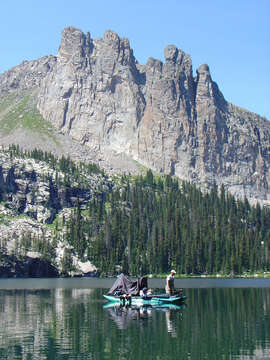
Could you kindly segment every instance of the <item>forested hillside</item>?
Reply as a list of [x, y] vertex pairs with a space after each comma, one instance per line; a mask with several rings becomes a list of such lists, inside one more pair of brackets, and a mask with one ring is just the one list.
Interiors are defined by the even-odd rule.
[[[70, 274], [74, 267], [74, 257], [84, 263], [89, 261], [96, 266], [102, 275], [114, 275], [120, 271], [133, 276], [148, 274], [164, 274], [174, 267], [178, 274], [238, 274], [270, 271], [270, 208], [258, 206], [251, 206], [248, 201], [237, 200], [222, 187], [214, 186], [210, 192], [206, 192], [187, 182], [181, 182], [176, 177], [155, 175], [149, 170], [142, 176], [121, 176], [109, 177], [94, 164], [75, 163], [67, 158], [56, 159], [53, 155], [39, 151], [23, 152], [17, 147], [11, 147], [2, 153], [0, 188], [1, 211], [0, 216], [0, 250], [1, 261], [8, 256], [18, 256], [21, 260], [30, 251], [38, 251], [41, 257], [57, 267], [60, 274]], [[33, 224], [31, 230], [18, 234], [18, 228], [10, 236], [5, 235], [12, 222], [22, 217], [27, 220], [24, 224]], [[40, 235], [36, 228], [42, 230]]]
[[268, 208], [259, 206], [251, 207], [248, 201], [236, 201], [233, 196], [226, 194], [223, 187], [219, 191], [215, 186], [210, 193], [203, 193], [193, 185], [185, 182], [180, 183], [177, 179], [168, 176], [155, 178], [150, 170], [146, 176], [141, 176], [133, 179], [124, 176], [121, 180], [122, 185], [110, 193], [105, 193], [89, 202], [87, 211], [82, 213], [79, 208], [75, 209], [69, 223], [67, 236], [68, 240], [81, 255], [85, 254], [92, 261], [106, 274], [114, 274], [118, 268], [131, 275], [167, 273], [172, 267], [176, 269], [178, 274], [211, 274], [215, 273], [230, 274], [268, 270], [270, 269], [269, 249], [270, 245], [270, 212]]

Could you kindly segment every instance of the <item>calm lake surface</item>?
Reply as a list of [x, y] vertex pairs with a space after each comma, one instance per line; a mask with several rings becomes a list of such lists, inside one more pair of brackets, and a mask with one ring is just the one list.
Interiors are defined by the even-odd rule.
[[[0, 280], [0, 359], [111, 359], [154, 359], [158, 360], [169, 359], [270, 359], [270, 279], [176, 279], [176, 287], [183, 288], [187, 298], [186, 303], [171, 307], [144, 308], [108, 306], [102, 295], [113, 285], [114, 279], [8, 279]], [[149, 286], [156, 291], [163, 288], [165, 280], [149, 279]]]

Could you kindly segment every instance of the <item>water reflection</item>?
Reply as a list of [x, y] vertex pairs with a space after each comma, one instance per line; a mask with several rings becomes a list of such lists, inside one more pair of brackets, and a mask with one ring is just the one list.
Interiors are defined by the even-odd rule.
[[106, 289], [92, 288], [52, 288], [41, 290], [0, 290], [0, 359], [10, 360], [51, 359], [130, 359], [213, 359], [270, 359], [270, 288], [210, 288], [184, 289], [187, 296], [186, 305], [179, 305], [143, 307], [115, 307], [102, 300]]
[[83, 318], [84, 310], [92, 295], [93, 289], [59, 289], [51, 290], [22, 290], [0, 291], [0, 359], [54, 359], [57, 354], [65, 355], [71, 353], [73, 339], [71, 334], [74, 330], [80, 332], [79, 326], [75, 324], [78, 318]]
[[115, 323], [118, 329], [123, 330], [127, 329], [130, 324], [134, 324], [134, 321], [140, 322], [142, 320], [151, 320], [154, 312], [158, 312], [162, 313], [166, 321], [167, 330], [173, 337], [177, 337], [176, 324], [175, 325], [176, 313], [182, 319], [183, 310], [186, 308], [186, 304], [182, 303], [181, 305], [171, 304], [144, 305], [137, 306], [135, 305], [122, 305], [117, 303], [109, 302], [102, 307], [108, 312], [110, 317]]

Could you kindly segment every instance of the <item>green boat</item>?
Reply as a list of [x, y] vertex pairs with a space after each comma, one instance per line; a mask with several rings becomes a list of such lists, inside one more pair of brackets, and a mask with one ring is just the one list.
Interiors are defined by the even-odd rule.
[[107, 294], [103, 295], [105, 299], [111, 302], [115, 303], [139, 305], [148, 305], [169, 303], [182, 302], [187, 298], [181, 294], [183, 293], [176, 294], [172, 296], [165, 294], [158, 294], [160, 295], [153, 294], [149, 294], [145, 293], [145, 295], [141, 296], [141, 290], [147, 290], [148, 286], [147, 277], [141, 277], [136, 281], [132, 281], [125, 276], [124, 274], [120, 274], [111, 288]]
[[142, 305], [165, 304], [169, 304], [177, 302], [181, 302], [185, 301], [186, 297], [184, 296], [166, 296], [166, 294], [162, 295], [153, 295], [144, 297], [136, 296], [132, 296], [128, 297], [124, 296], [104, 295], [105, 299], [111, 302], [115, 302], [125, 304]]

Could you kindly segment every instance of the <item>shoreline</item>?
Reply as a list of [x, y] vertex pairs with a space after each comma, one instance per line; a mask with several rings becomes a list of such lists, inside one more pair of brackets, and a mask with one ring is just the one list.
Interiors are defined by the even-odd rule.
[[[174, 276], [175, 280], [178, 279], [265, 279], [270, 278], [270, 272], [265, 272], [252, 273], [234, 274], [201, 274], [182, 274]], [[98, 275], [100, 276], [94, 275], [85, 275], [87, 276], [82, 275], [78, 276], [77, 274], [68, 276], [27, 276], [19, 274], [14, 274], [14, 276], [5, 276], [4, 274], [0, 274], [0, 280], [9, 279], [18, 279], [16, 280], [23, 279], [63, 279], [114, 279], [119, 275], [110, 276]], [[149, 279], [165, 279], [169, 274], [147, 274], [143, 275]], [[139, 276], [126, 275], [128, 277], [134, 279], [141, 277]]]
[[[182, 274], [178, 276], [174, 276], [175, 279], [191, 279], [195, 278], [200, 279], [204, 279], [202, 278], [208, 279], [212, 278], [217, 279], [223, 279], [248, 278], [254, 279], [259, 278], [270, 278], [270, 272], [264, 272], [266, 273], [261, 273], [245, 274], [247, 273], [234, 275], [230, 274], [229, 275], [219, 274], [212, 275], [210, 274], [204, 274], [200, 275], [198, 274], [190, 275], [186, 275]], [[152, 275], [154, 276], [148, 275], [147, 277], [151, 279], [151, 278], [164, 279], [168, 276], [164, 274], [160, 274], [158, 275]]]

